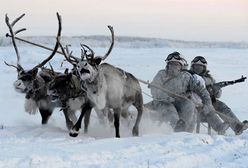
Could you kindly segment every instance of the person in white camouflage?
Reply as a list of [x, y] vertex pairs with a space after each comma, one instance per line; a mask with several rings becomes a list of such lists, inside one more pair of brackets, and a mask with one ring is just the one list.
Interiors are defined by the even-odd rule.
[[206, 59], [202, 56], [197, 56], [191, 61], [191, 65], [190, 70], [191, 72], [199, 75], [204, 79], [206, 87], [208, 90], [210, 94], [211, 100], [212, 98], [212, 103], [214, 107], [220, 114], [225, 114], [223, 115], [219, 115], [225, 122], [229, 124], [231, 128], [234, 132], [237, 135], [241, 134], [244, 130], [248, 128], [248, 121], [246, 120], [245, 119], [242, 123], [228, 106], [223, 102], [217, 99], [220, 98], [222, 92], [221, 88], [213, 84], [215, 84], [216, 83], [214, 78], [210, 75], [209, 71], [207, 68], [207, 63]]
[[[168, 122], [176, 132], [184, 131], [189, 132], [193, 132], [195, 128], [196, 118], [196, 108], [194, 103], [191, 98], [193, 92], [197, 94], [201, 97], [203, 105], [203, 110], [208, 117], [213, 128], [220, 134], [224, 134], [228, 126], [219, 119], [217, 115], [213, 111], [214, 109], [212, 105], [211, 99], [208, 92], [205, 87], [204, 83], [200, 82], [196, 76], [192, 75], [187, 71], [186, 71], [184, 66], [186, 61], [179, 52], [174, 52], [169, 54], [165, 61], [166, 61], [166, 68], [161, 70], [158, 72], [149, 86], [154, 100], [144, 105], [149, 109], [154, 110], [162, 113], [163, 119]], [[181, 97], [171, 95], [154, 86], [158, 86], [184, 97], [185, 98], [179, 98]]]

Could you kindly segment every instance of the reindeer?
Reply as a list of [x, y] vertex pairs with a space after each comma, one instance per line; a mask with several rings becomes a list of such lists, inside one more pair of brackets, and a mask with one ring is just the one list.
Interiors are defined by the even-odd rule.
[[[139, 125], [143, 111], [143, 99], [140, 85], [137, 79], [131, 74], [123, 70], [106, 63], [99, 64], [106, 59], [111, 52], [114, 44], [114, 32], [112, 27], [108, 26], [111, 32], [112, 36], [112, 42], [110, 47], [104, 57], [99, 56], [95, 57], [94, 51], [89, 47], [87, 45], [81, 44], [82, 50], [81, 59], [73, 57], [70, 52], [66, 52], [60, 42], [60, 38], [57, 39], [60, 45], [60, 47], [66, 58], [69, 62], [76, 66], [82, 85], [82, 87], [86, 89], [88, 99], [89, 99], [92, 105], [96, 111], [103, 111], [107, 110], [112, 109], [114, 113], [114, 119], [115, 133], [116, 137], [120, 137], [119, 128], [119, 122], [121, 113], [125, 114], [130, 106], [133, 105], [137, 108], [137, 116], [135, 124], [133, 128], [132, 133], [134, 136], [138, 136], [139, 132]], [[73, 127], [71, 135], [76, 136], [78, 135], [78, 131], [80, 127], [82, 118], [85, 112], [82, 112], [77, 123]], [[85, 49], [86, 48], [90, 51], [89, 55]]]
[[48, 95], [51, 97], [52, 101], [59, 102], [60, 102], [61, 108], [64, 112], [65, 110], [67, 114], [74, 114], [74, 115], [70, 115], [72, 120], [75, 121], [77, 120], [76, 115], [75, 117], [75, 111], [79, 110], [83, 110], [86, 111], [84, 121], [84, 133], [88, 133], [88, 128], [90, 117], [92, 107], [86, 105], [88, 104], [90, 105], [86, 95], [85, 91], [81, 89], [79, 77], [72, 72], [68, 73], [68, 69], [66, 69], [65, 73], [57, 75], [56, 77], [49, 82], [48, 87]]
[[[13, 67], [17, 69], [18, 76], [17, 77], [18, 79], [14, 82], [14, 86], [16, 90], [26, 94], [25, 110], [31, 114], [36, 112], [38, 108], [42, 118], [41, 124], [46, 124], [48, 121], [53, 111], [57, 104], [51, 101], [50, 97], [47, 94], [47, 82], [54, 78], [58, 73], [53, 72], [45, 68], [42, 68], [47, 62], [51, 60], [56, 53], [59, 45], [57, 41], [56, 44], [51, 55], [39, 64], [34, 67], [30, 70], [24, 70], [20, 63], [20, 56], [15, 40], [15, 36], [19, 33], [27, 29], [24, 28], [13, 32], [13, 26], [26, 14], [23, 14], [15, 20], [10, 24], [6, 13], [5, 20], [7, 25], [9, 29], [10, 34], [6, 34], [7, 37], [11, 37], [12, 41], [17, 57], [17, 65], [12, 65], [5, 62], [6, 65]], [[62, 28], [61, 23], [61, 17], [57, 12], [58, 25], [59, 25], [57, 34], [57, 38], [60, 37]], [[72, 127], [73, 123], [68, 116], [68, 114], [64, 112], [66, 120], [67, 126], [69, 129]], [[41, 73], [37, 73], [39, 68], [41, 68]]]

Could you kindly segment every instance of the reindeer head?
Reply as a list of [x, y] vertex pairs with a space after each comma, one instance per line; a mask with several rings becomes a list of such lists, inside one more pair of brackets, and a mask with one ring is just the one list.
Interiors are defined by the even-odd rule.
[[91, 59], [82, 60], [79, 62], [78, 62], [76, 67], [77, 69], [78, 74], [81, 80], [86, 81], [92, 82], [95, 79], [99, 72], [99, 64], [101, 63], [102, 59], [101, 57], [95, 57], [97, 58], [92, 57]]
[[33, 69], [35, 70], [25, 70], [27, 71], [23, 70], [19, 71], [18, 72], [17, 80], [13, 83], [15, 84], [13, 84], [15, 89], [16, 89], [16, 91], [23, 93], [27, 92], [28, 89], [29, 91], [32, 87], [32, 83], [35, 79], [37, 75], [38, 71], [38, 69]]
[[[68, 46], [64, 47], [66, 48], [64, 49], [60, 42], [59, 43], [62, 51], [67, 61], [71, 63], [77, 70], [77, 72], [81, 80], [86, 81], [92, 82], [95, 79], [99, 72], [99, 66], [101, 62], [102, 61], [106, 59], [111, 52], [114, 44], [114, 33], [113, 28], [112, 26], [108, 26], [108, 27], [111, 32], [112, 37], [112, 41], [110, 47], [107, 52], [103, 57], [97, 56], [95, 58], [95, 54], [93, 50], [88, 46], [84, 44], [81, 44], [82, 49], [81, 50], [81, 59], [80, 59], [76, 57], [72, 56], [72, 52], [69, 52]], [[60, 41], [60, 39], [57, 40]]]
[[[58, 42], [56, 42], [56, 44], [51, 55], [39, 64], [34, 67], [30, 70], [24, 70], [20, 63], [20, 56], [15, 40], [16, 37], [15, 36], [19, 33], [26, 30], [25, 28], [18, 30], [14, 32], [13, 30], [13, 26], [26, 14], [23, 14], [12, 22], [10, 25], [9, 20], [9, 19], [7, 15], [6, 13], [5, 18], [5, 20], [7, 25], [9, 29], [10, 34], [7, 33], [6, 35], [7, 37], [11, 37], [12, 41], [17, 57], [17, 65], [12, 65], [5, 62], [6, 65], [9, 66], [13, 67], [17, 69], [18, 77], [17, 75], [18, 80], [14, 82], [14, 86], [16, 90], [21, 92], [25, 93], [32, 88], [33, 82], [36, 78], [37, 77], [38, 69], [39, 68], [45, 65], [48, 61], [52, 59], [52, 58], [56, 53], [57, 50], [59, 46]], [[59, 26], [58, 30], [57, 37], [60, 37], [61, 33], [61, 17], [57, 12], [57, 17]]]
[[71, 73], [64, 73], [56, 76], [48, 85], [48, 94], [52, 99], [52, 101], [57, 102], [61, 102], [66, 101], [70, 98], [74, 98], [78, 96], [79, 95], [81, 91], [79, 78], [77, 77]]

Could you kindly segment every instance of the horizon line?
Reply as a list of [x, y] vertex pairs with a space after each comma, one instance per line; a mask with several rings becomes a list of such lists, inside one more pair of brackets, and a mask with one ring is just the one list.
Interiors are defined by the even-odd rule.
[[[248, 41], [243, 40], [239, 41], [222, 41], [214, 40], [210, 41], [200, 40], [189, 40], [173, 39], [168, 38], [154, 37], [139, 36], [125, 35], [120, 35], [114, 38], [132, 38], [149, 39], [154, 39], [165, 40], [181, 42], [191, 42], [198, 43], [196, 42], [205, 43], [248, 43]], [[109, 37], [109, 35], [106, 35], [97, 34], [93, 35], [64, 35], [61, 37], [69, 37], [73, 38], [78, 37], [95, 37], [100, 36], [105, 37]], [[17, 37], [55, 37], [55, 35], [27, 35], [21, 36], [21, 35]], [[6, 38], [6, 36], [0, 36], [0, 38]]]

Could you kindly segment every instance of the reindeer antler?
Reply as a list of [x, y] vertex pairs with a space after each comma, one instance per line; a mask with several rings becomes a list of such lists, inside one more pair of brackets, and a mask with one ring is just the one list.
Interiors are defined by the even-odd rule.
[[[86, 57], [88, 60], [92, 60], [95, 56], [95, 53], [94, 52], [88, 45], [84, 44], [80, 44], [84, 52]], [[102, 59], [100, 60], [104, 60], [108, 57], [112, 50], [114, 45], [114, 31], [112, 26], [108, 25], [108, 27], [111, 33], [111, 38], [112, 36], [111, 41], [112, 41], [110, 47], [107, 52], [103, 57], [99, 57]], [[90, 54], [87, 54], [86, 50], [83, 48], [86, 47], [90, 52]]]
[[86, 55], [86, 49], [85, 51], [84, 47], [82, 47], [81, 52], [81, 60], [84, 60], [84, 58]]
[[11, 64], [9, 64], [5, 61], [4, 60], [5, 65], [16, 68], [18, 70], [22, 70], [19, 68], [22, 68]]
[[[95, 54], [95, 53], [88, 45], [84, 44], [80, 44], [83, 49], [87, 60], [92, 60], [94, 58]], [[90, 52], [90, 54], [87, 54], [87, 49], [86, 51], [84, 47], [86, 47]]]
[[49, 65], [51, 70], [54, 75], [55, 73], [55, 72], [53, 68], [53, 67], [49, 61]]
[[66, 58], [66, 60], [74, 66], [80, 61], [80, 59], [73, 56], [72, 55], [72, 50], [70, 53], [69, 48], [70, 45], [66, 45], [66, 47], [64, 48], [61, 43], [60, 41], [61, 39], [59, 38], [61, 37], [57, 38], [57, 41], [65, 58]]
[[8, 66], [15, 67], [18, 71], [22, 69], [23, 69], [20, 64], [20, 56], [15, 40], [15, 35], [21, 32], [27, 30], [24, 28], [20, 29], [14, 32], [13, 29], [14, 25], [23, 17], [26, 15], [24, 14], [23, 14], [17, 18], [10, 24], [8, 15], [6, 13], [5, 17], [5, 21], [9, 29], [10, 34], [10, 36], [7, 32], [6, 37], [11, 37], [12, 41], [17, 57], [17, 66], [9, 64], [5, 62], [6, 65]]
[[[43, 61], [32, 69], [33, 70], [40, 67], [44, 66], [49, 60], [51, 60], [56, 53], [59, 46], [59, 45], [58, 41], [57, 41], [53, 50], [53, 51], [49, 57], [48, 57]], [[62, 26], [61, 21], [61, 17], [57, 11], [56, 16], [57, 14], [58, 24], [58, 30], [57, 37], [55, 38], [60, 38], [61, 34]]]
[[[60, 38], [57, 38], [57, 40], [59, 44], [63, 54], [68, 62], [75, 66], [80, 60], [79, 58], [72, 56], [72, 52], [69, 51], [67, 46], [64, 48], [61, 43], [60, 40]], [[87, 60], [91, 61], [93, 60], [95, 56], [95, 52], [89, 46], [85, 44], [80, 44], [82, 48], [81, 51], [81, 60], [83, 60], [85, 56]], [[112, 41], [110, 47], [107, 52], [103, 57], [99, 57], [102, 59], [100, 60], [105, 60], [109, 55], [111, 52], [114, 45], [114, 31], [112, 26], [108, 26], [109, 29], [111, 33]], [[87, 50], [84, 48], [87, 48], [89, 52], [91, 53], [87, 54]]]
[[108, 25], [108, 27], [111, 33], [111, 39], [112, 41], [110, 47], [107, 52], [102, 58], [102, 60], [105, 60], [111, 52], [114, 45], [114, 31], [112, 26]]

